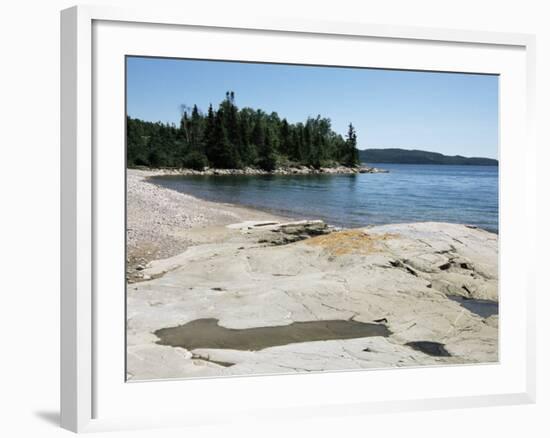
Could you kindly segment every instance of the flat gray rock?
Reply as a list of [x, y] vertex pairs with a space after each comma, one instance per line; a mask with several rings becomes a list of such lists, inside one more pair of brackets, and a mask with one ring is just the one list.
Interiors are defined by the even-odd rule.
[[[473, 304], [478, 300], [498, 304], [497, 235], [464, 225], [441, 223], [424, 223], [389, 225], [360, 229], [333, 231], [320, 221], [287, 222], [258, 221], [241, 223], [215, 229], [215, 243], [208, 239], [209, 227], [202, 228], [202, 236], [193, 235], [195, 244], [176, 256], [149, 263], [141, 272], [152, 279], [128, 285], [127, 302], [128, 377], [134, 380], [317, 371], [492, 362], [498, 361], [498, 315], [476, 314]], [[211, 332], [234, 335], [239, 339], [272, 332], [289, 337], [291, 343], [256, 349], [198, 348], [158, 344], [162, 330], [186, 325], [198, 320], [215, 320], [222, 329]], [[322, 340], [313, 329], [297, 335], [290, 328], [280, 331], [277, 327], [324, 321], [354, 321], [354, 327], [342, 327], [345, 333], [362, 323], [384, 325], [389, 333], [355, 338]], [[246, 340], [243, 345], [266, 345]]]

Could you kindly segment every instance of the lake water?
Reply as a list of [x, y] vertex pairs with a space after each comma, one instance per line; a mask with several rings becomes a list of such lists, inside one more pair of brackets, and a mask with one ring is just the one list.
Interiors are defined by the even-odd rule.
[[152, 178], [154, 182], [164, 187], [183, 192], [207, 200], [238, 204], [275, 212], [297, 219], [322, 219], [333, 225], [345, 227], [358, 227], [373, 224], [437, 221], [471, 224], [498, 233], [498, 166], [427, 165], [373, 164], [377, 167], [389, 170], [389, 173], [346, 175], [256, 176], [165, 176]]

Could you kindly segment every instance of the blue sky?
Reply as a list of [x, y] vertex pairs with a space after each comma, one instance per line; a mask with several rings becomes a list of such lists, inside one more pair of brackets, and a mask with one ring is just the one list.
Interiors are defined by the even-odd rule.
[[229, 89], [235, 92], [237, 106], [247, 106], [269, 112], [275, 111], [290, 122], [304, 121], [309, 116], [320, 115], [331, 119], [333, 129], [344, 136], [348, 123], [353, 123], [357, 130], [359, 149], [394, 147], [429, 150], [451, 155], [498, 157], [498, 76], [482, 75], [302, 66], [129, 57], [127, 61], [127, 110], [129, 116], [145, 120], [178, 123], [181, 116], [180, 104], [196, 105], [205, 112], [211, 102], [216, 107]]

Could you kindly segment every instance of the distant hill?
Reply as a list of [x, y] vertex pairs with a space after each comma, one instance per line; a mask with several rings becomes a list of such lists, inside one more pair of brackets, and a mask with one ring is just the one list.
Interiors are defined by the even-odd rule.
[[485, 165], [498, 166], [498, 160], [489, 158], [475, 157], [470, 158], [457, 155], [455, 156], [449, 156], [438, 153], [419, 150], [410, 150], [395, 148], [387, 149], [371, 149], [359, 150], [360, 161], [366, 163], [386, 163], [409, 164], [430, 164], [453, 165]]

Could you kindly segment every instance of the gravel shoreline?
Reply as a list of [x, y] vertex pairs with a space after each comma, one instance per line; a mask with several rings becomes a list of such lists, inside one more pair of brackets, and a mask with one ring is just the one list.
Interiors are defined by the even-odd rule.
[[269, 213], [239, 206], [202, 200], [186, 194], [160, 187], [147, 181], [148, 177], [165, 174], [162, 170], [158, 171], [134, 169], [127, 169], [127, 261], [127, 281], [132, 282], [144, 279], [141, 271], [150, 261], [171, 257], [184, 251], [194, 243], [189, 237], [189, 230], [226, 225], [247, 220], [276, 220], [284, 218]]

